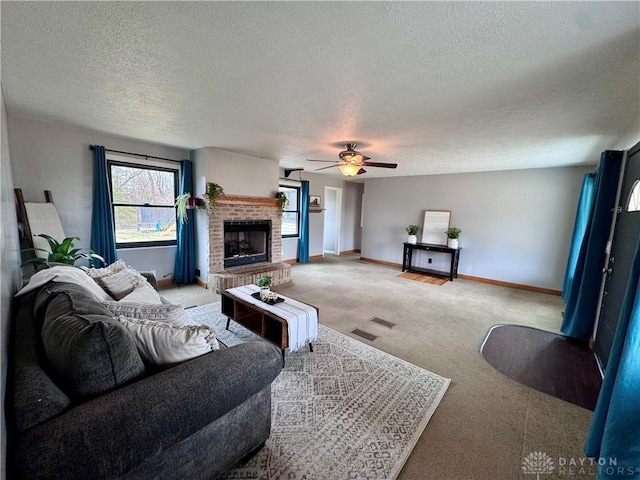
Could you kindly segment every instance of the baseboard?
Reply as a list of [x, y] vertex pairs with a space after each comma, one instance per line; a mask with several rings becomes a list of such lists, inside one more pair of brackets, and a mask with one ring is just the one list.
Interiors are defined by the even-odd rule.
[[[561, 296], [561, 291], [553, 289], [514, 283], [486, 278], [462, 274], [458, 274], [457, 278], [483, 283], [529, 291], [554, 295], [557, 296]], [[360, 260], [370, 263], [378, 264], [402, 269], [402, 264], [380, 260], [361, 257]]]
[[553, 289], [508, 282], [486, 278], [462, 274], [458, 274], [458, 278], [473, 281], [511, 288], [535, 292], [549, 294], [557, 296], [561, 296], [561, 291]]
[[206, 289], [208, 289], [208, 283], [203, 281], [203, 280], [196, 276], [195, 283], [202, 287]]
[[[309, 256], [309, 261], [315, 261], [324, 259], [324, 254], [320, 254], [320, 255]], [[286, 260], [282, 260], [283, 263], [291, 264], [291, 265], [299, 263], [297, 259], [288, 259]]]
[[361, 250], [359, 249], [353, 249], [355, 250], [350, 250], [342, 251], [341, 250], [340, 255], [350, 255], [354, 254], [361, 253]]
[[402, 264], [380, 260], [362, 257], [360, 257], [360, 260], [365, 262], [383, 265], [386, 266], [397, 268], [402, 268]]

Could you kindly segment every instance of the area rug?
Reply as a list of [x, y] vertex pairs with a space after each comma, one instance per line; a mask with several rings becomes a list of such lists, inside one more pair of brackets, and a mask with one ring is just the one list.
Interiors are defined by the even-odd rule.
[[407, 279], [440, 286], [447, 282], [448, 278], [432, 276], [427, 274], [411, 272], [405, 272], [396, 276]]
[[551, 395], [589, 410], [594, 411], [601, 385], [602, 379], [595, 356], [588, 343], [570, 338], [559, 334], [521, 325], [495, 325], [489, 331], [480, 349], [484, 359], [498, 371], [515, 381], [534, 389]]
[[[272, 385], [272, 432], [266, 444], [249, 462], [229, 470], [224, 479], [285, 479], [290, 480], [395, 479], [399, 473], [450, 384], [449, 380], [376, 349], [320, 324], [313, 354], [306, 349], [287, 354], [285, 367]], [[229, 331], [225, 330], [226, 318], [220, 312], [220, 302], [187, 310], [191, 323], [213, 325], [220, 341], [230, 346], [259, 337], [232, 321]]]

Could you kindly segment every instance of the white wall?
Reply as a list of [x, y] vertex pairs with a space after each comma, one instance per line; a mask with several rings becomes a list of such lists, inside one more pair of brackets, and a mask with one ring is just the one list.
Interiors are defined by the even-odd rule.
[[[111, 149], [126, 151], [179, 160], [189, 157], [189, 151], [120, 137], [82, 128], [9, 115], [9, 135], [12, 151], [11, 159], [15, 187], [22, 188], [26, 201], [44, 201], [43, 190], [51, 190], [66, 235], [80, 237], [81, 241], [76, 243], [77, 247], [88, 248], [90, 243], [93, 181], [92, 153], [89, 149], [90, 144], [99, 144]], [[117, 255], [138, 270], [155, 270], [159, 279], [173, 273], [176, 247], [159, 247], [149, 249], [119, 250]]]
[[[300, 179], [309, 181], [310, 195], [316, 195], [321, 196], [321, 207], [325, 206], [324, 186], [330, 186], [342, 189], [342, 201], [340, 247], [342, 252], [360, 249], [361, 230], [360, 221], [362, 198], [364, 184], [345, 180], [340, 177], [302, 172]], [[309, 224], [310, 239], [309, 244], [309, 256], [311, 257], [323, 254], [324, 211], [320, 213], [310, 213]], [[296, 260], [298, 251], [298, 238], [284, 238], [283, 243], [283, 260]], [[298, 176], [295, 172], [289, 179], [297, 180]]]
[[[194, 195], [199, 196], [206, 191], [206, 182], [215, 182], [223, 188], [225, 194], [262, 197], [274, 197], [278, 189], [279, 168], [277, 162], [230, 152], [211, 147], [205, 147], [191, 152], [191, 158], [194, 163]], [[208, 216], [205, 210], [196, 210], [196, 236], [197, 240], [196, 267], [200, 271], [199, 279], [204, 282], [208, 282], [209, 249], [208, 226]]]
[[[424, 210], [452, 210], [451, 224], [462, 228], [459, 273], [496, 280], [559, 290], [562, 284], [583, 175], [595, 169], [595, 165], [591, 167], [557, 168], [393, 178], [365, 180], [364, 219], [362, 243], [362, 257], [402, 264], [402, 244], [407, 238], [405, 227], [410, 224], [423, 225]], [[426, 266], [426, 257], [432, 257], [438, 269], [445, 267], [449, 258], [447, 254], [421, 254], [418, 266]]]
[[7, 120], [4, 98], [0, 91], [1, 115], [0, 190], [0, 221], [1, 225], [0, 256], [0, 303], [1, 315], [0, 319], [1, 379], [0, 404], [2, 422], [0, 443], [1, 447], [0, 478], [7, 478], [7, 431], [5, 417], [5, 403], [9, 341], [9, 337], [13, 296], [20, 286], [20, 260], [17, 221], [13, 190], [13, 184]]

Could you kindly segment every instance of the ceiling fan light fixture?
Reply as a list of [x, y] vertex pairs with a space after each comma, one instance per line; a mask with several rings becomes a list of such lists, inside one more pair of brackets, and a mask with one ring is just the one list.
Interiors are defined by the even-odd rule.
[[338, 166], [340, 170], [344, 176], [351, 177], [357, 175], [358, 171], [360, 170], [360, 166], [351, 164], [343, 164]]

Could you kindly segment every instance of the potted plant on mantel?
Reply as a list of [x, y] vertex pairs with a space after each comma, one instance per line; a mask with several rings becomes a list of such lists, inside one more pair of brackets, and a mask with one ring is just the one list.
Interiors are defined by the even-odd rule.
[[217, 198], [224, 193], [223, 187], [213, 182], [207, 182], [206, 191], [202, 196], [206, 199], [207, 209], [208, 213], [211, 213], [216, 208], [217, 202]]
[[459, 228], [454, 226], [448, 228], [446, 232], [448, 239], [447, 245], [451, 248], [455, 249], [459, 248], [459, 244], [458, 240], [460, 235], [463, 231]]
[[417, 234], [419, 230], [419, 226], [417, 225], [410, 225], [406, 227], [406, 231], [408, 234], [408, 238], [407, 243], [414, 244], [418, 243], [417, 242]]
[[277, 192], [275, 195], [279, 202], [280, 207], [283, 212], [287, 210], [289, 206], [289, 200], [285, 192]]

